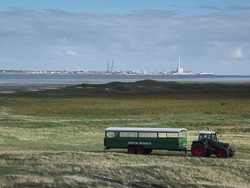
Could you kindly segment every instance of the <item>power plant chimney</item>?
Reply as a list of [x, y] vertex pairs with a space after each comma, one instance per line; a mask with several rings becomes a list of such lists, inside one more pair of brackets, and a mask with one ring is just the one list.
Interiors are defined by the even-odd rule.
[[180, 54], [179, 57], [179, 64], [178, 68], [180, 71]]
[[113, 72], [114, 64], [113, 59], [112, 59], [111, 72]]
[[109, 72], [109, 60], [108, 58], [107, 67], [107, 72]]
[[183, 74], [184, 70], [183, 72], [183, 68], [181, 68], [180, 63], [180, 54], [179, 56], [179, 60], [177, 72], [179, 74]]

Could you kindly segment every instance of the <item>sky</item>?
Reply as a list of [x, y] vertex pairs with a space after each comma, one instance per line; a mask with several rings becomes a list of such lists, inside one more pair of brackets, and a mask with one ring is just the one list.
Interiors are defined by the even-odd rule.
[[250, 0], [244, 0], [114, 0], [42, 0], [38, 1], [30, 0], [0, 0], [0, 70], [67, 70], [77, 71], [79, 66], [81, 70], [98, 71], [106, 71], [108, 62], [114, 61], [114, 70], [136, 70], [151, 72], [170, 71], [177, 68], [179, 55], [181, 59], [181, 66], [185, 71], [190, 70], [196, 73], [203, 72], [212, 72], [218, 75], [250, 75]]

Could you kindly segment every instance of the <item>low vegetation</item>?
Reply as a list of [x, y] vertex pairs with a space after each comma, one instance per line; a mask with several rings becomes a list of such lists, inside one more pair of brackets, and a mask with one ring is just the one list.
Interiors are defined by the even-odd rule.
[[250, 114], [250, 84], [247, 83], [239, 84], [197, 83], [190, 83], [160, 82], [148, 80], [132, 83], [121, 83], [117, 82], [106, 84], [85, 84], [54, 90], [38, 92], [28, 92], [9, 94], [6, 99], [1, 102], [3, 105], [12, 106], [12, 112], [18, 114], [47, 116], [61, 115], [102, 116], [117, 116], [140, 115], [159, 115], [185, 113], [227, 114]]
[[[132, 83], [113, 83], [101, 85], [81, 85], [54, 90], [35, 92], [22, 92], [10, 94], [0, 94], [0, 187], [250, 187], [250, 181], [250, 104], [250, 88], [248, 83], [232, 83], [228, 84], [206, 83], [183, 83], [143, 81]], [[219, 140], [231, 143], [236, 151], [235, 157], [227, 159], [218, 159], [214, 156], [207, 158], [197, 158], [183, 152], [155, 151], [150, 155], [128, 155], [125, 150], [113, 149], [105, 153], [103, 144], [104, 130], [110, 126], [139, 127], [183, 127], [188, 129], [188, 145], [198, 137], [198, 131], [208, 129], [220, 132]]]

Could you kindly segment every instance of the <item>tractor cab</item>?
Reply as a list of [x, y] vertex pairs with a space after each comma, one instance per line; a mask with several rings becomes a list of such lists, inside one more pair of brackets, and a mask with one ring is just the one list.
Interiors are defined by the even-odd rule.
[[217, 133], [216, 132], [208, 131], [200, 131], [199, 134], [199, 141], [201, 141], [205, 139], [211, 139], [213, 141], [217, 141]]

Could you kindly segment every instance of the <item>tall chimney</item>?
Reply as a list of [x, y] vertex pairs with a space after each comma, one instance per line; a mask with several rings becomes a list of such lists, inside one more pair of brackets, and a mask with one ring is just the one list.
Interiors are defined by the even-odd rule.
[[107, 72], [109, 72], [109, 60], [108, 58], [107, 67]]
[[180, 54], [179, 57], [179, 68], [178, 66], [179, 70], [181, 66], [180, 65]]
[[111, 72], [113, 72], [114, 64], [113, 59], [112, 59]]

